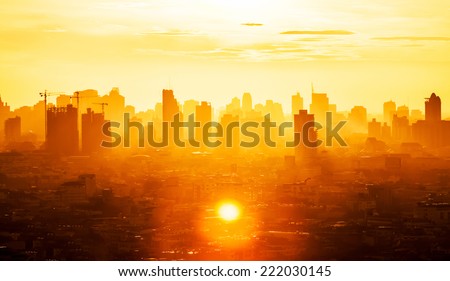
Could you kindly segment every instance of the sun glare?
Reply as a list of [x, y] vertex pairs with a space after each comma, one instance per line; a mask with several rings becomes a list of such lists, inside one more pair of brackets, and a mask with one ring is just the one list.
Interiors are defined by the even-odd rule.
[[240, 210], [238, 206], [234, 204], [230, 203], [225, 203], [219, 207], [218, 212], [219, 216], [224, 220], [229, 221], [233, 221], [239, 218], [240, 214]]

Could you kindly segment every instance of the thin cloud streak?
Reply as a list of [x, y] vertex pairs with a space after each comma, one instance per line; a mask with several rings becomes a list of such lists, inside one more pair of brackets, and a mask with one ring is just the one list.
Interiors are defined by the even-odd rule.
[[252, 27], [257, 27], [262, 26], [265, 24], [259, 23], [243, 23], [240, 25]]
[[344, 30], [291, 30], [293, 31], [288, 31], [280, 32], [280, 34], [285, 35], [351, 35], [355, 33], [350, 31]]
[[375, 37], [371, 39], [375, 40], [392, 41], [439, 41], [450, 41], [450, 37], [430, 36], [394, 36], [392, 37]]

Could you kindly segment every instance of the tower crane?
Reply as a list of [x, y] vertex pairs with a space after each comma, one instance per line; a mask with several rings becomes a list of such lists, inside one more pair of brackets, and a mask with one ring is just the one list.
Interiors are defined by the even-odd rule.
[[45, 125], [45, 137], [47, 140], [47, 97], [54, 96], [58, 96], [63, 94], [65, 93], [59, 92], [47, 92], [47, 90], [46, 89], [43, 93], [39, 93], [40, 96], [44, 98], [44, 107]]
[[103, 106], [102, 107], [102, 114], [104, 114], [104, 107], [110, 105], [107, 103], [104, 102], [100, 103], [92, 103], [94, 104]]
[[77, 107], [79, 110], [79, 101], [80, 99], [91, 98], [98, 98], [98, 96], [80, 96], [80, 93], [81, 92], [77, 91], [73, 93], [75, 94], [69, 98], [74, 99], [76, 99]]

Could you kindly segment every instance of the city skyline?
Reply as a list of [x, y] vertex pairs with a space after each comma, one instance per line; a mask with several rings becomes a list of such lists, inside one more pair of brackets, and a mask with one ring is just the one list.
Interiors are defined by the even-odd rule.
[[[299, 96], [306, 109], [310, 110], [309, 106], [313, 103], [314, 95], [326, 95], [327, 99], [336, 100], [334, 96], [326, 91], [314, 91], [314, 84], [310, 84], [310, 89], [308, 94], [299, 91], [295, 91], [290, 94], [280, 95], [284, 97], [281, 99], [279, 94], [276, 98], [270, 98], [262, 100], [255, 99], [252, 92], [244, 91], [237, 95], [229, 95], [223, 104], [218, 104], [211, 100], [204, 100], [192, 97], [181, 95], [187, 97], [184, 99], [180, 99], [180, 93], [172, 88], [162, 88], [162, 89], [176, 93], [177, 97], [175, 100], [182, 108], [186, 105], [195, 101], [197, 106], [202, 102], [206, 102], [211, 105], [213, 118], [217, 117], [216, 115], [226, 109], [228, 105], [233, 103], [233, 99], [237, 98], [242, 106], [243, 96], [250, 94], [252, 105], [265, 105], [268, 100], [282, 105], [283, 114], [287, 116], [292, 114], [293, 96]], [[334, 101], [332, 104], [335, 108], [333, 111], [350, 114], [354, 107], [363, 107], [367, 110], [367, 114], [371, 116], [383, 116], [385, 110], [383, 104], [391, 102], [395, 103], [397, 107], [404, 107], [411, 111], [418, 110], [424, 113], [425, 109], [424, 101], [429, 99], [428, 95], [434, 93], [441, 97], [446, 98], [445, 94], [434, 92], [425, 92], [419, 100], [414, 99], [414, 104], [421, 102], [417, 107], [410, 106], [406, 103], [403, 103], [395, 98], [390, 98], [378, 104], [371, 103], [371, 107], [363, 104], [348, 104], [349, 108], [344, 108]], [[65, 92], [41, 91], [42, 95], [46, 92], [50, 94], [47, 99], [48, 104], [59, 108], [58, 101], [60, 99], [59, 105], [67, 100], [67, 104], [71, 104], [76, 106], [76, 94], [83, 92], [95, 95], [92, 97], [106, 97], [110, 91], [115, 89], [119, 90], [119, 87], [110, 87], [109, 90], [102, 93], [95, 89], [91, 88], [70, 92]], [[149, 103], [145, 105], [134, 104], [126, 102], [127, 96], [120, 89], [120, 94], [124, 100], [124, 104], [127, 108], [130, 106], [134, 108], [136, 113], [144, 113], [150, 110], [154, 110], [158, 104], [162, 104], [163, 100], [160, 95], [161, 89], [159, 89], [158, 98], [154, 103]], [[21, 108], [37, 106], [43, 100], [43, 96], [39, 97], [39, 93], [35, 93], [38, 99], [35, 103], [21, 104], [16, 106], [12, 106], [7, 95], [0, 95], [1, 101], [8, 105], [12, 112]], [[87, 106], [91, 108], [96, 112], [100, 112], [105, 110], [105, 105], [98, 107], [102, 103], [91, 102], [87, 101], [82, 109]], [[441, 109], [442, 113], [442, 120], [450, 119], [450, 107], [444, 102]], [[287, 100], [287, 104], [280, 102], [280, 100]], [[370, 111], [374, 107], [378, 109], [375, 111]], [[211, 99], [217, 100], [212, 97]]]
[[[0, 33], [0, 261], [364, 261], [449, 261], [450, 255], [450, 4], [441, 0], [356, 0], [342, 1], [320, 0], [189, 0], [19, 0], [2, 3]], [[292, 266], [285, 262], [261, 267], [264, 275], [316, 277], [340, 274], [334, 264]], [[40, 272], [49, 278], [55, 272]], [[130, 270], [119, 270], [120, 277]]]
[[[15, 146], [21, 143], [35, 144], [39, 141], [44, 141], [42, 148], [47, 151], [58, 154], [73, 155], [80, 153], [88, 155], [99, 152], [106, 148], [145, 148], [145, 143], [154, 148], [166, 148], [182, 147], [207, 149], [221, 147], [237, 149], [238, 147], [255, 148], [295, 148], [298, 155], [309, 155], [297, 158], [313, 158], [318, 147], [327, 148], [348, 147], [348, 140], [352, 143], [361, 143], [364, 137], [369, 142], [378, 142], [379, 148], [386, 145], [409, 144], [427, 147], [445, 147], [450, 131], [450, 121], [442, 118], [442, 102], [440, 96], [433, 93], [424, 102], [424, 111], [397, 104], [391, 100], [383, 103], [383, 114], [375, 115], [368, 113], [365, 107], [356, 105], [348, 112], [339, 112], [337, 104], [331, 103], [327, 93], [311, 93], [311, 102], [308, 107], [300, 93], [291, 96], [291, 113], [286, 114], [283, 110], [282, 105], [272, 100], [266, 100], [265, 104], [258, 103], [254, 105], [252, 95], [247, 92], [242, 95], [242, 101], [237, 97], [232, 98], [230, 103], [213, 114], [213, 108], [210, 102], [191, 100], [180, 103], [171, 89], [163, 89], [160, 103], [155, 104], [154, 108], [143, 112], [136, 112], [134, 107], [126, 104], [125, 97], [120, 94], [119, 88], [115, 87], [106, 95], [100, 96], [97, 91], [90, 89], [76, 92], [71, 96], [60, 93], [45, 92], [40, 94], [43, 100], [32, 107], [22, 107], [12, 112], [6, 101], [0, 100], [0, 131], [5, 134], [5, 144]], [[56, 98], [56, 105], [48, 101], [50, 97]], [[101, 114], [92, 108], [101, 108]], [[45, 116], [40, 115], [40, 111], [45, 111]], [[133, 126], [137, 131], [132, 132]]]

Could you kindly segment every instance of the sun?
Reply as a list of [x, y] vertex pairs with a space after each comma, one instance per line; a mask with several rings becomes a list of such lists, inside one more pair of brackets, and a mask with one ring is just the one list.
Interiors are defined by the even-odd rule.
[[232, 203], [225, 203], [220, 206], [218, 210], [219, 217], [226, 221], [233, 221], [239, 218], [240, 214], [240, 210], [238, 206]]

